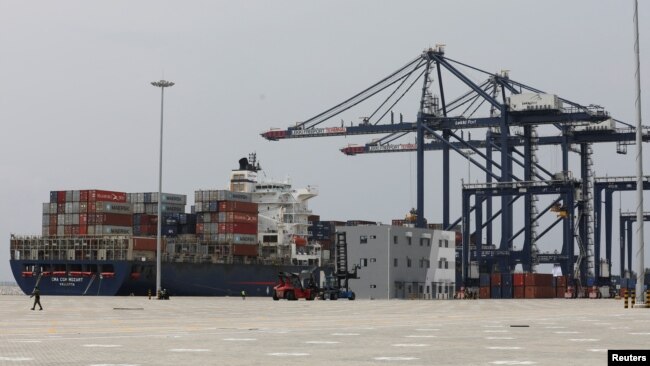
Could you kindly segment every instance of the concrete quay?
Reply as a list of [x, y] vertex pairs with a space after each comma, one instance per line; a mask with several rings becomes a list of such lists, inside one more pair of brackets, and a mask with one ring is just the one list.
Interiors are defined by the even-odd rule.
[[175, 365], [522, 365], [607, 365], [607, 349], [650, 349], [650, 309], [624, 309], [622, 300], [557, 299], [521, 300], [466, 300], [424, 301], [406, 300], [274, 301], [269, 298], [173, 298], [168, 301], [149, 300], [141, 297], [42, 297], [43, 311], [31, 311], [32, 300], [27, 296], [0, 296], [0, 365]]

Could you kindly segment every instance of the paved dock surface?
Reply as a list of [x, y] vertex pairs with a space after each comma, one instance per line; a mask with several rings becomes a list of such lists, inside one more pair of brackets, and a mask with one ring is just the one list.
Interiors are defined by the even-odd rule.
[[624, 309], [622, 300], [530, 300], [380, 301], [360, 300], [275, 302], [268, 298], [173, 298], [166, 302], [137, 297], [41, 297], [45, 311], [30, 311], [31, 301], [27, 296], [0, 296], [0, 365], [175, 365], [460, 365], [607, 365], [607, 349], [650, 349], [650, 309]]

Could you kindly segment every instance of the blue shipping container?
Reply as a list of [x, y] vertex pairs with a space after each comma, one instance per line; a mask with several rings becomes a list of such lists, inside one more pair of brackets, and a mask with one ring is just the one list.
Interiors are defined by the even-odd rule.
[[587, 280], [587, 286], [592, 287], [590, 286], [594, 286], [595, 282], [595, 278], [591, 277], [588, 277]]
[[482, 273], [480, 275], [480, 282], [479, 280], [480, 287], [489, 287], [490, 285], [490, 274]]
[[508, 273], [502, 273], [501, 278], [502, 288], [505, 284], [506, 285], [512, 286], [512, 282], [513, 278], [512, 274]]
[[490, 294], [492, 299], [501, 299], [501, 287], [497, 286], [493, 286], [492, 288], [491, 286], [491, 292]]
[[509, 299], [513, 298], [513, 290], [512, 285], [506, 285], [502, 283], [501, 292], [501, 298], [505, 299]]

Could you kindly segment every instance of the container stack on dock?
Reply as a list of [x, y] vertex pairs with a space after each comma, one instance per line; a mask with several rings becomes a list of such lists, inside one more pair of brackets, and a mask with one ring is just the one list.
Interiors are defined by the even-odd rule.
[[202, 239], [209, 242], [215, 242], [223, 244], [232, 244], [232, 254], [236, 256], [247, 256], [254, 257], [258, 255], [258, 204], [251, 201], [252, 197], [249, 193], [233, 192], [225, 190], [200, 190], [195, 192], [195, 211], [197, 216], [196, 227], [196, 234]]
[[506, 299], [513, 298], [513, 275], [509, 273], [481, 273], [479, 276], [479, 298], [484, 299]]
[[50, 191], [50, 202], [43, 204], [43, 218], [42, 235], [47, 236], [101, 235], [132, 235], [132, 209], [131, 204], [127, 202], [127, 195], [123, 192], [96, 190], [70, 190], [68, 191]]
[[513, 297], [516, 299], [548, 299], [556, 297], [557, 291], [553, 281], [553, 275], [544, 273], [515, 273], [512, 278], [513, 290]]

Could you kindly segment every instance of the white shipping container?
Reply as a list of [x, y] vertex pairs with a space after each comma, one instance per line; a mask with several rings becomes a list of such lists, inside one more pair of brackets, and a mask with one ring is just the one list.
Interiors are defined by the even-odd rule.
[[65, 218], [65, 214], [58, 214], [57, 217], [57, 221], [58, 225], [65, 225], [66, 223]]
[[80, 200], [80, 191], [78, 190], [74, 190], [72, 194], [73, 202], [79, 202]]
[[72, 205], [72, 209], [71, 213], [76, 214], [78, 214], [80, 211], [80, 203], [78, 202], [73, 202]]
[[252, 202], [252, 194], [243, 192], [234, 192], [227, 190], [217, 190], [217, 201], [233, 201]]
[[50, 203], [43, 203], [42, 206], [42, 213], [45, 214], [49, 214], [50, 212]]
[[72, 214], [72, 225], [79, 225], [79, 214]]
[[48, 214], [43, 214], [42, 217], [42, 225], [49, 225], [49, 221], [50, 215]]
[[520, 94], [513, 94], [508, 99], [508, 104], [510, 108], [510, 111], [516, 112], [521, 111], [548, 110], [560, 110], [562, 107], [562, 102], [555, 94], [529, 93], [522, 93]]
[[[178, 194], [162, 193], [162, 198], [161, 202], [164, 203], [172, 204], [185, 205], [187, 201], [187, 196], [185, 195]], [[158, 194], [159, 193], [155, 192], [151, 194], [151, 202], [158, 202]]]
[[65, 234], [64, 227], [64, 226], [59, 223], [59, 225], [57, 227], [57, 235], [59, 236], [63, 236]]
[[202, 199], [202, 192], [200, 191], [195, 191], [194, 194], [194, 201], [197, 202], [201, 201]]
[[576, 126], [572, 129], [579, 132], [586, 131], [598, 132], [597, 131], [607, 132], [616, 130], [616, 121], [612, 119], [607, 119], [607, 120], [595, 123], [592, 123]]
[[57, 204], [55, 203], [50, 203], [49, 206], [49, 213], [52, 214], [57, 214]]
[[132, 214], [132, 207], [130, 203], [125, 203], [105, 202], [95, 202], [95, 211], [99, 213], [103, 213], [128, 214]]
[[65, 205], [65, 213], [69, 213], [68, 214], [73, 212], [73, 203], [71, 202], [66, 202]]
[[73, 200], [73, 191], [66, 191], [65, 196], [66, 203], [67, 202], [72, 202]]
[[94, 235], [132, 235], [132, 227], [121, 226], [99, 225], [91, 225], [87, 227], [90, 235], [91, 227]]
[[42, 236], [49, 236], [49, 226], [43, 225], [42, 228]]

